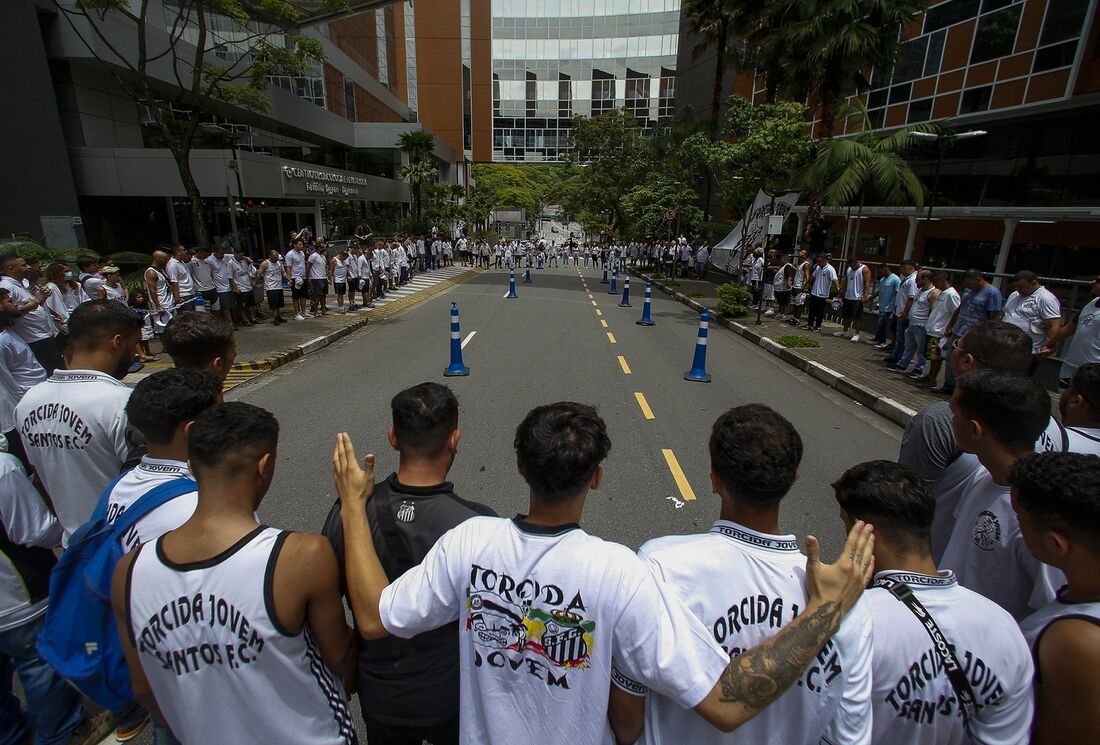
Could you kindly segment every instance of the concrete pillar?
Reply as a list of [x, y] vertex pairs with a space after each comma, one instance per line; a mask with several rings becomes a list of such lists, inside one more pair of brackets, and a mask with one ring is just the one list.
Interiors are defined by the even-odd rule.
[[[1017, 218], [1003, 218], [1004, 228], [1001, 244], [996, 257], [994, 271], [996, 273], [1004, 273], [1012, 243], [1015, 229], [1019, 221]], [[995, 282], [1004, 293], [1005, 288], [1004, 283], [1001, 279], [997, 279]]]
[[314, 235], [328, 237], [325, 233], [325, 226], [323, 222], [323, 218], [321, 208], [321, 204], [320, 200], [314, 200], [314, 216], [315, 226]]
[[[908, 216], [908, 229], [904, 251], [903, 255], [903, 259], [912, 259], [915, 245], [916, 234], [918, 225], [918, 219], [914, 216]], [[928, 226], [926, 224], [926, 236]]]

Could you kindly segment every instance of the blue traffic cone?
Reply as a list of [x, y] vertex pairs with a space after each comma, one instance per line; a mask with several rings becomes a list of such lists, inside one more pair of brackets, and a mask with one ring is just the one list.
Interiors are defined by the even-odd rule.
[[605, 264], [604, 264], [603, 276], [600, 282], [602, 284], [609, 284], [608, 276], [608, 272]]
[[692, 369], [684, 374], [684, 380], [698, 382], [711, 382], [711, 376], [705, 371], [709, 318], [709, 312], [705, 307], [701, 314], [697, 342], [694, 355]]
[[463, 364], [461, 342], [458, 307], [456, 302], [452, 302], [450, 314], [451, 318], [450, 327], [450, 365], [444, 370], [444, 376], [448, 377], [455, 376], [468, 376], [470, 372], [469, 368]]
[[516, 291], [515, 277], [514, 273], [514, 269], [509, 269], [509, 291], [505, 298], [506, 299], [514, 299], [518, 298]]
[[623, 307], [627, 308], [631, 307], [629, 295], [630, 285], [630, 278], [628, 276], [624, 278], [624, 285], [621, 302], [619, 303], [619, 307]]
[[532, 282], [529, 266], [525, 271], [523, 283], [527, 284], [531, 284]]
[[614, 266], [612, 272], [610, 287], [608, 293], [609, 294], [618, 294], [617, 284], [618, 276], [618, 270], [617, 266]]
[[648, 326], [654, 326], [655, 324], [651, 317], [652, 283], [647, 281], [644, 294], [644, 300], [643, 311], [641, 319], [635, 322], [637, 325]]

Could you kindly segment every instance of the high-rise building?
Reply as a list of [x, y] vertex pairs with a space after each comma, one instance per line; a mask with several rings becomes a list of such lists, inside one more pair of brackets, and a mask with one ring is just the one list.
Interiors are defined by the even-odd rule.
[[[419, 109], [430, 110], [433, 79], [418, 60], [415, 23], [424, 23], [409, 1], [352, 0], [344, 11], [327, 17], [310, 12], [326, 7], [315, 0], [296, 0], [306, 13], [301, 32], [320, 41], [326, 59], [303, 76], [269, 78], [267, 111], [255, 111], [226, 102], [204, 111], [190, 163], [202, 200], [202, 219], [211, 238], [235, 233], [253, 253], [283, 245], [290, 229], [309, 226], [316, 233], [346, 232], [361, 219], [389, 221], [407, 211], [411, 190], [396, 174], [405, 156], [394, 145], [402, 132], [425, 127]], [[0, 212], [0, 234], [24, 233], [56, 246], [83, 246], [99, 252], [147, 251], [159, 243], [194, 243], [189, 203], [173, 158], [150, 111], [119, 86], [119, 80], [133, 80], [134, 72], [111, 55], [110, 47], [133, 51], [138, 31], [122, 13], [109, 13], [101, 25], [103, 43], [84, 24], [66, 19], [76, 0], [61, 0], [61, 12], [52, 2], [5, 3], [8, 42], [0, 53], [0, 69], [5, 70], [0, 89], [13, 106], [3, 123], [7, 146], [0, 151], [5, 209]], [[208, 58], [229, 66], [245, 57], [257, 31], [217, 16], [209, 21]], [[161, 44], [173, 28], [183, 28], [176, 55], [199, 42], [183, 16], [191, 6], [175, 0], [157, 0], [150, 5], [148, 36]], [[458, 182], [464, 160], [461, 140], [440, 136], [433, 157], [441, 181]], [[152, 90], [168, 95], [179, 85], [169, 65], [153, 64], [147, 74]]]
[[560, 161], [566, 152], [572, 115], [594, 116], [615, 108], [626, 107], [649, 129], [661, 118], [673, 114], [679, 21], [680, 0], [494, 0], [492, 4], [492, 160], [510, 162]]
[[[1093, 133], [1100, 118], [1100, 22], [1096, 3], [1089, 0], [949, 0], [932, 3], [905, 31], [899, 59], [891, 70], [874, 70], [869, 91], [862, 93], [874, 126], [886, 130], [913, 123], [935, 122], [944, 128], [942, 136], [925, 138], [906, 156], [930, 192], [926, 209], [865, 205], [856, 253], [870, 260], [895, 260], [908, 255], [927, 265], [1012, 272], [1027, 268], [1047, 277], [1094, 277], [1100, 261], [1100, 142]], [[844, 208], [832, 208], [828, 247], [838, 255], [853, 236], [855, 216], [849, 219]], [[678, 79], [679, 106], [704, 99], [712, 88], [713, 74]], [[760, 103], [765, 99], [764, 81], [747, 71], [730, 71], [733, 91]], [[806, 210], [804, 198], [787, 224], [788, 238], [797, 239]]]

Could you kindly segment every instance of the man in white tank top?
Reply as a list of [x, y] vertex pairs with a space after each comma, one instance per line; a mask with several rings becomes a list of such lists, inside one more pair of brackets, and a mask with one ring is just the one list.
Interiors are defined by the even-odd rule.
[[848, 265], [843, 280], [843, 297], [841, 310], [842, 326], [842, 331], [834, 332], [833, 336], [840, 337], [849, 337], [849, 328], [852, 332], [849, 340], [856, 343], [860, 341], [859, 333], [862, 328], [862, 321], [864, 305], [870, 298], [873, 287], [871, 270], [854, 255], [848, 259]]
[[341, 249], [329, 262], [328, 270], [329, 278], [332, 283], [337, 299], [337, 313], [346, 315], [345, 297], [347, 293], [347, 286], [349, 263], [347, 249]]
[[122, 558], [113, 577], [112, 598], [135, 694], [141, 703], [183, 743], [263, 743], [267, 745], [349, 745], [357, 742], [343, 683], [354, 671], [354, 636], [345, 622], [335, 555], [329, 543], [320, 536], [282, 531], [257, 524], [255, 512], [274, 476], [279, 425], [271, 413], [239, 401], [209, 408], [194, 421], [188, 433], [188, 459], [198, 484], [198, 505], [192, 517], [180, 527]]
[[1034, 454], [1017, 462], [1010, 477], [1014, 505], [1018, 513], [1024, 538], [1036, 558], [1062, 570], [1068, 580], [1056, 599], [1021, 622], [1021, 628], [1036, 662], [1037, 708], [1033, 744], [1094, 742], [1100, 729], [1100, 583], [1100, 456], [1075, 453], [1047, 453]]
[[[795, 536], [780, 534], [780, 503], [797, 478], [803, 448], [801, 438], [790, 422], [768, 407], [756, 404], [730, 409], [715, 422], [709, 443], [712, 488], [720, 497], [721, 515], [706, 534], [659, 537], [644, 544], [639, 551], [657, 578], [678, 595], [731, 658], [775, 635], [806, 607], [805, 555], [799, 551]], [[645, 723], [640, 742], [646, 745], [728, 745], [767, 742], [816, 745], [820, 742], [856, 745], [871, 743], [871, 618], [861, 600], [802, 674], [798, 683], [746, 725], [730, 735], [717, 730], [695, 713], [656, 693], [638, 696], [646, 687], [619, 674], [613, 677], [620, 706], [645, 706]]]
[[153, 252], [151, 264], [144, 273], [144, 279], [147, 289], [147, 298], [150, 304], [150, 313], [159, 313], [163, 311], [170, 311], [175, 308], [175, 303], [166, 269], [170, 256], [164, 251], [158, 250]]
[[[951, 571], [939, 570], [930, 552], [930, 531], [936, 502], [926, 481], [913, 470], [894, 462], [880, 460], [853, 465], [832, 487], [846, 525], [859, 518], [875, 525], [875, 581], [863, 597], [873, 622], [872, 657], [871, 723], [875, 745], [963, 745], [971, 742], [986, 745], [1022, 745], [1027, 742], [1033, 713], [1031, 656], [1013, 617], [987, 598], [960, 585]], [[945, 660], [918, 613], [926, 612], [951, 647], [978, 706], [975, 715], [965, 723], [955, 688], [945, 670]], [[920, 607], [898, 597], [909, 591]]]
[[285, 298], [283, 286], [285, 280], [288, 284], [291, 279], [288, 271], [277, 250], [271, 248], [267, 258], [261, 264], [258, 271], [261, 277], [268, 305], [274, 316], [273, 325], [277, 326], [287, 322], [281, 317], [281, 312], [284, 305]]

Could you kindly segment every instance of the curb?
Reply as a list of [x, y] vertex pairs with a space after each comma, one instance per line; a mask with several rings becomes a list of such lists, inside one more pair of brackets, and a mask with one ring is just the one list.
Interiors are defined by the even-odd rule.
[[[716, 315], [712, 321], [776, 356], [782, 360], [903, 428], [917, 412], [893, 399], [850, 379], [841, 373], [815, 361], [804, 358], [767, 337], [758, 334], [741, 324]], [[703, 305], [641, 272], [630, 272], [654, 286], [667, 295], [698, 312], [702, 312]]]
[[369, 323], [383, 320], [406, 308], [424, 301], [456, 285], [466, 281], [482, 270], [473, 269], [453, 277], [449, 278], [416, 293], [406, 296], [387, 304], [381, 308], [365, 312], [355, 321], [309, 341], [260, 359], [238, 362], [232, 366], [231, 371], [260, 373], [270, 371], [308, 354], [315, 352], [360, 329]]

